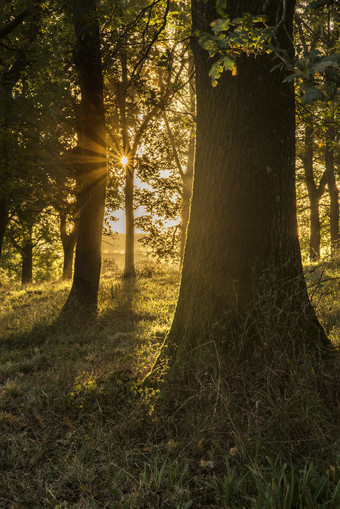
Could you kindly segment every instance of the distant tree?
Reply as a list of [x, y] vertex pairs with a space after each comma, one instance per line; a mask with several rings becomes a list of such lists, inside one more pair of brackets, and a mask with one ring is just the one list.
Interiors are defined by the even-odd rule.
[[69, 309], [76, 305], [80, 305], [83, 310], [92, 313], [96, 312], [101, 263], [101, 244], [104, 216], [106, 181], [106, 148], [105, 115], [103, 99], [103, 82], [99, 28], [95, 0], [70, 0], [68, 4], [72, 18], [76, 39], [75, 55], [79, 76], [81, 95], [81, 146], [82, 190], [80, 200], [80, 214], [73, 283], [69, 297], [64, 307], [64, 311]]
[[190, 130], [188, 143], [187, 158], [185, 166], [182, 165], [178, 154], [178, 146], [174, 138], [172, 130], [167, 118], [166, 113], [164, 113], [164, 118], [167, 131], [172, 149], [173, 155], [181, 181], [181, 221], [180, 226], [181, 230], [180, 247], [180, 251], [179, 255], [180, 259], [180, 266], [182, 266], [183, 261], [186, 238], [187, 227], [189, 222], [190, 202], [192, 191], [194, 168], [195, 140], [195, 98], [194, 73], [192, 57], [190, 55], [189, 60], [189, 88], [189, 114], [192, 116], [189, 119]]
[[[13, 187], [13, 168], [12, 151], [16, 145], [15, 130], [13, 123], [13, 109], [15, 109], [13, 91], [27, 67], [31, 65], [32, 55], [28, 56], [27, 47], [34, 44], [38, 35], [41, 12], [36, 3], [30, 0], [28, 9], [24, 9], [12, 18], [13, 11], [6, 6], [1, 13], [0, 37], [2, 45], [2, 57], [0, 63], [0, 123], [1, 127], [0, 134], [0, 262], [4, 237], [8, 221], [9, 210]], [[22, 24], [25, 19], [26, 23]]]
[[336, 134], [333, 126], [331, 125], [328, 129], [326, 134], [325, 151], [324, 155], [325, 161], [325, 171], [330, 200], [330, 217], [329, 215], [330, 227], [331, 254], [334, 259], [340, 255], [340, 241], [339, 218], [340, 207], [339, 202], [339, 189], [336, 181], [335, 162], [335, 157], [334, 155], [336, 143]]
[[67, 213], [65, 209], [61, 209], [59, 213], [60, 223], [60, 238], [62, 243], [64, 256], [63, 257], [63, 267], [62, 278], [66, 280], [71, 280], [72, 278], [73, 265], [74, 249], [76, 245], [78, 233], [78, 220], [75, 218], [74, 222], [68, 227], [67, 217]]
[[[305, 154], [304, 161], [306, 181], [310, 203], [310, 259], [319, 259], [320, 231], [320, 225], [318, 205], [326, 183], [330, 199], [330, 211], [329, 216], [331, 253], [332, 257], [338, 256], [339, 232], [339, 194], [334, 167], [335, 134], [338, 130], [338, 93], [340, 82], [340, 62], [339, 27], [340, 19], [339, 12], [334, 2], [314, 2], [310, 3], [303, 0], [298, 3], [295, 15], [295, 44], [296, 52], [294, 68], [294, 73], [289, 79], [295, 78], [296, 82], [298, 119], [305, 125]], [[313, 173], [313, 145], [315, 135], [324, 149], [324, 164], [325, 170], [317, 188]]]
[[186, 8], [176, 3], [165, 2], [145, 4], [143, 1], [139, 3], [131, 2], [119, 5], [115, 22], [118, 27], [115, 34], [108, 39], [105, 51], [106, 63], [110, 62], [106, 74], [111, 97], [108, 104], [110, 132], [113, 154], [119, 164], [123, 154], [127, 160], [124, 165], [125, 179], [125, 205], [126, 225], [125, 248], [125, 265], [124, 273], [127, 278], [135, 275], [134, 256], [134, 236], [135, 222], [134, 211], [135, 201], [134, 197], [135, 189], [134, 181], [139, 150], [143, 148], [148, 131], [169, 106], [183, 85], [182, 71], [185, 65], [185, 45], [179, 41], [183, 34], [182, 21], [186, 14]]
[[168, 110], [164, 112], [148, 130], [143, 140], [143, 152], [137, 159], [137, 175], [143, 184], [136, 194], [136, 203], [143, 207], [143, 214], [136, 218], [136, 224], [144, 233], [139, 242], [149, 248], [153, 254], [160, 258], [180, 261], [180, 266], [183, 255], [189, 211], [193, 174], [195, 138], [195, 103], [192, 82], [192, 73], [187, 86], [182, 88]]
[[326, 184], [326, 172], [323, 173], [318, 186], [316, 182], [313, 169], [313, 152], [314, 136], [313, 127], [309, 125], [306, 125], [305, 130], [305, 139], [304, 162], [305, 179], [309, 197], [310, 207], [310, 261], [315, 261], [320, 259], [320, 227], [319, 206], [320, 200], [324, 192]]

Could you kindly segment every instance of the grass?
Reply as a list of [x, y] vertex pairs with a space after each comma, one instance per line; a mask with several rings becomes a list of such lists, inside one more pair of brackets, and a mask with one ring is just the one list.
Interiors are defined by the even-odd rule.
[[[310, 456], [297, 459], [272, 447], [268, 455], [265, 420], [274, 416], [259, 414], [258, 442], [248, 450], [246, 436], [241, 437], [229, 422], [228, 434], [222, 430], [224, 424], [211, 414], [205, 416], [202, 409], [207, 397], [226, 405], [227, 392], [212, 379], [203, 378], [196, 382], [204, 395], [201, 403], [196, 399], [189, 401], [187, 413], [177, 409], [165, 412], [160, 405], [154, 408], [158, 395], [152, 387], [143, 391], [137, 383], [148, 371], [169, 328], [175, 307], [178, 285], [178, 272], [152, 267], [143, 267], [134, 285], [117, 277], [104, 279], [101, 284], [98, 321], [91, 323], [56, 324], [55, 320], [70, 290], [66, 283], [52, 283], [27, 287], [6, 286], [0, 287], [0, 507], [13, 509], [40, 508], [215, 508], [340, 508], [340, 476], [336, 453], [326, 459]], [[308, 278], [314, 302], [318, 303], [319, 315], [333, 340], [338, 344], [340, 333], [339, 273], [337, 267], [308, 267]], [[274, 401], [271, 408], [280, 410], [280, 402]]]

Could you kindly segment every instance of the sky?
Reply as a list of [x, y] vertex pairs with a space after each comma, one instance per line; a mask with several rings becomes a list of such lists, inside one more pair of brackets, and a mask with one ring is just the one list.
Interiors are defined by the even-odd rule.
[[[118, 218], [118, 221], [112, 222], [110, 220], [111, 227], [112, 225], [112, 230], [117, 232], [120, 233], [124, 233], [125, 235], [125, 214], [124, 210], [113, 211], [113, 215]], [[135, 211], [135, 217], [141, 217], [143, 213], [143, 209], [139, 209]], [[135, 231], [137, 233], [142, 233], [142, 230], [140, 230], [136, 228]]]

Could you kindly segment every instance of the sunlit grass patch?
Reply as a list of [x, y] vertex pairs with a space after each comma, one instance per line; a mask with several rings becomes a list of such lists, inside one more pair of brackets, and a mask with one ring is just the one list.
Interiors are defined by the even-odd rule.
[[[70, 288], [65, 283], [27, 287], [24, 291], [18, 287], [2, 295], [8, 314], [16, 312], [18, 320], [9, 331], [1, 325], [0, 355], [0, 507], [69, 507], [147, 509], [246, 507], [254, 508], [271, 507], [338, 507], [339, 473], [334, 457], [321, 465], [317, 457], [298, 462], [275, 453], [267, 455], [276, 448], [268, 431], [273, 420], [283, 421], [286, 414], [294, 411], [296, 428], [310, 426], [310, 415], [319, 401], [306, 399], [306, 384], [293, 379], [298, 394], [277, 394], [274, 384], [281, 374], [270, 377], [269, 369], [246, 381], [239, 370], [233, 374], [237, 390], [256, 386], [259, 377], [265, 378], [272, 387], [272, 400], [264, 400], [262, 394], [254, 401], [252, 410], [257, 416], [257, 445], [246, 433], [242, 434], [212, 411], [217, 404], [228, 406], [231, 395], [235, 404], [242, 405], [244, 394], [237, 394], [210, 373], [198, 373], [195, 380], [200, 391], [197, 397], [183, 401], [190, 411], [180, 408], [164, 410], [157, 388], [140, 386], [140, 382], [152, 366], [167, 335], [175, 308], [178, 289], [178, 272], [143, 267], [135, 281], [130, 283], [118, 277], [104, 279], [101, 283], [99, 299], [100, 309], [97, 321], [68, 323], [54, 322]], [[324, 281], [319, 308], [324, 321], [333, 320], [325, 303], [331, 294], [324, 285], [336, 285], [333, 281]], [[313, 381], [311, 366], [306, 362], [305, 368]], [[32, 305], [37, 313], [29, 313]]]
[[30, 331], [39, 324], [46, 325], [52, 323], [56, 318], [66, 298], [70, 287], [70, 283], [60, 282], [52, 282], [36, 285], [31, 285], [23, 287], [16, 286], [12, 289], [0, 289], [0, 340], [12, 335], [19, 334]]

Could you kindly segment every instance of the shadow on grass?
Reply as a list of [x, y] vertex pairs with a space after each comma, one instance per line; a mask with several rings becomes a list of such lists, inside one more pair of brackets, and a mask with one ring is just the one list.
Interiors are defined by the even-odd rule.
[[140, 310], [140, 306], [136, 304], [140, 302], [142, 297], [140, 288], [138, 283], [138, 279], [134, 278], [122, 278], [114, 283], [112, 283], [103, 291], [104, 295], [103, 298], [105, 307], [99, 315], [97, 319], [97, 323], [100, 328], [111, 327], [114, 332], [121, 331], [127, 332], [137, 330], [137, 324], [142, 321], [147, 320], [152, 321], [157, 319], [155, 314], [146, 310]]

